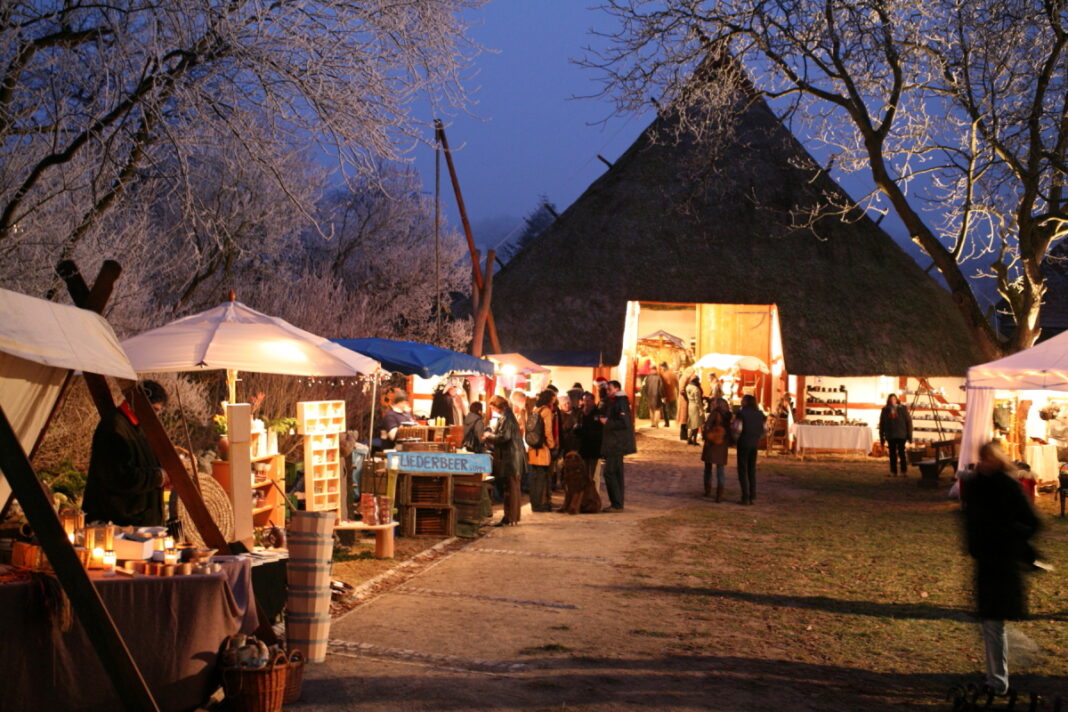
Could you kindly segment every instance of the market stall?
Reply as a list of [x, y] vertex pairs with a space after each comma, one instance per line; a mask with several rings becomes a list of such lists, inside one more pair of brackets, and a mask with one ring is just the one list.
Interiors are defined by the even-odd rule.
[[[994, 407], [999, 391], [1011, 396], [1032, 401], [1034, 408], [1056, 404], [1064, 400], [1064, 393], [1068, 391], [1068, 331], [1030, 348], [991, 362], [971, 367], [967, 374], [967, 409], [959, 465], [961, 470], [977, 461], [979, 448], [995, 436]], [[1017, 445], [1020, 451], [1016, 455], [1026, 460], [1029, 456], [1038, 466], [1037, 470], [1032, 465], [1032, 471], [1039, 483], [1056, 480], [1056, 469], [1052, 461], [1053, 449], [1032, 447], [1036, 445], [1058, 445], [1068, 448], [1068, 442], [1051, 439], [1049, 430], [1039, 434], [1024, 421], [1020, 421]]]
[[[94, 571], [90, 577], [162, 710], [190, 710], [203, 703], [217, 687], [216, 655], [222, 639], [237, 632], [251, 633], [256, 627], [255, 605], [248, 586], [231, 587], [227, 573], [167, 577], [143, 576], [133, 578], [106, 576], [103, 571]], [[28, 575], [0, 586], [0, 666], [5, 672], [3, 698], [19, 701], [20, 709], [65, 711], [119, 709], [123, 707], [92, 647], [84, 628], [76, 618], [70, 630], [63, 631], [42, 605], [42, 597], [60, 595], [58, 590], [46, 594], [40, 578], [32, 582]], [[230, 565], [239, 569], [238, 575], [248, 582], [248, 562]]]
[[[236, 403], [236, 379], [239, 371], [301, 376], [348, 377], [374, 373], [379, 365], [377, 361], [235, 301], [231, 300], [209, 310], [182, 318], [124, 341], [122, 345], [138, 373], [226, 370], [229, 392], [226, 419], [230, 444], [229, 457], [213, 466], [213, 474], [228, 491], [233, 509], [236, 538], [251, 544], [254, 527], [265, 525], [269, 518], [264, 516], [278, 509], [278, 502], [268, 499], [285, 480], [277, 450], [271, 451], [269, 434], [253, 428], [250, 405]], [[331, 508], [344, 512], [340, 475], [341, 469], [337, 468], [333, 485], [323, 482], [322, 487], [332, 488]], [[344, 411], [330, 423], [337, 426], [331, 433], [344, 431]], [[231, 476], [237, 472], [250, 472], [250, 477]], [[318, 420], [318, 434], [326, 434]], [[285, 523], [271, 519], [277, 526]]]

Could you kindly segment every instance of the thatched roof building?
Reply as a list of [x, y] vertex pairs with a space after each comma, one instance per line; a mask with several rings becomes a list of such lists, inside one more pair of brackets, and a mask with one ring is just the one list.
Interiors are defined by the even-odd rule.
[[664, 118], [656, 119], [620, 159], [550, 226], [504, 267], [494, 278], [493, 310], [504, 349], [519, 351], [544, 348], [600, 351], [606, 364], [619, 361], [627, 302], [778, 304], [786, 368], [789, 373], [836, 376], [865, 375], [963, 375], [968, 366], [982, 361], [949, 295], [866, 216], [822, 217], [810, 229], [790, 227], [824, 196], [847, 198], [761, 100], [753, 100], [743, 111], [730, 146], [706, 163], [702, 178], [692, 171], [702, 150], [692, 141], [656, 141], [651, 138], [671, 131]]

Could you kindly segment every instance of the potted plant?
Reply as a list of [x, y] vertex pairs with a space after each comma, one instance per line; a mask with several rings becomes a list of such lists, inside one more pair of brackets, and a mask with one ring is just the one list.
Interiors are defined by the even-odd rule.
[[218, 455], [220, 459], [227, 459], [229, 452], [228, 427], [226, 414], [217, 414], [212, 417], [212, 423], [218, 437], [217, 444]]

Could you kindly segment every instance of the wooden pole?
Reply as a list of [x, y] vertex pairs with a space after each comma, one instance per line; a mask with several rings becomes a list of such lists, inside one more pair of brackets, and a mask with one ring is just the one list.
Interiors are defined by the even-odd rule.
[[[487, 269], [485, 284], [479, 299], [479, 305], [474, 324], [474, 336], [472, 342], [471, 355], [482, 358], [483, 354], [483, 342], [485, 330], [490, 313], [493, 274], [491, 269]], [[487, 252], [487, 262], [491, 267], [496, 253], [492, 249]]]
[[[441, 144], [444, 153], [468, 246], [472, 257], [476, 288], [480, 290], [484, 289], [484, 284], [473, 238], [470, 223], [467, 215], [450, 149], [447, 140], [443, 124], [439, 118], [434, 120], [437, 141]], [[490, 341], [495, 353], [502, 353], [492, 313], [488, 313], [486, 323], [489, 329]]]

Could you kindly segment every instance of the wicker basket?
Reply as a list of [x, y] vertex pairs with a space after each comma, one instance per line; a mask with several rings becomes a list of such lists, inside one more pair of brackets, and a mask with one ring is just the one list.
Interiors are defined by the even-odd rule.
[[289, 657], [289, 662], [285, 685], [284, 700], [285, 705], [299, 701], [302, 691], [303, 675], [305, 660], [304, 654], [298, 650], [294, 650]]
[[235, 712], [281, 712], [286, 692], [288, 665], [285, 655], [280, 653], [267, 667], [257, 669], [223, 668], [223, 683], [227, 698], [232, 704]]

